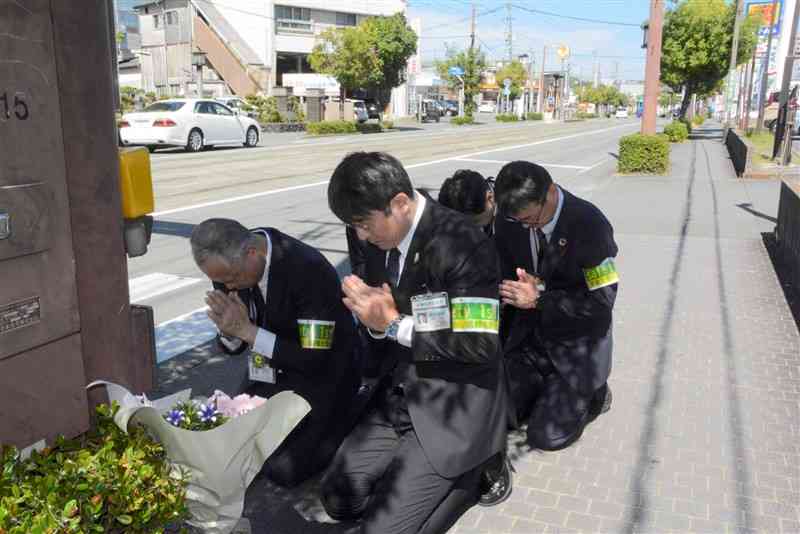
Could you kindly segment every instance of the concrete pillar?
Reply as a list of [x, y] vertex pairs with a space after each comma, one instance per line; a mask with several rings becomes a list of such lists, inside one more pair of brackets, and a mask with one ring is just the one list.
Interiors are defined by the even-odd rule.
[[277, 104], [277, 108], [281, 115], [285, 117], [288, 111], [288, 100], [289, 96], [292, 96], [293, 90], [291, 87], [274, 87], [272, 94], [276, 99]]
[[324, 116], [322, 100], [324, 96], [324, 89], [306, 89], [306, 118], [307, 122], [318, 122], [323, 120]]

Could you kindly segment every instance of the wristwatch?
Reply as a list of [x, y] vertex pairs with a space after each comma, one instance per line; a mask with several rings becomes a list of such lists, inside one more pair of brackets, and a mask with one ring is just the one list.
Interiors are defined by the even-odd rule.
[[391, 321], [387, 327], [385, 333], [386, 333], [386, 337], [393, 341], [397, 342], [397, 338], [399, 330], [400, 325], [405, 316], [401, 314]]

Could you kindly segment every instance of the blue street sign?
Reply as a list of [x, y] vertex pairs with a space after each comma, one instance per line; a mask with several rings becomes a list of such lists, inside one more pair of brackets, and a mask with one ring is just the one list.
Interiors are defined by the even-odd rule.
[[510, 87], [506, 86], [503, 91], [504, 96], [509, 96], [511, 91], [510, 92]]
[[464, 75], [464, 71], [461, 67], [455, 66], [448, 68], [448, 74], [452, 76], [462, 76]]

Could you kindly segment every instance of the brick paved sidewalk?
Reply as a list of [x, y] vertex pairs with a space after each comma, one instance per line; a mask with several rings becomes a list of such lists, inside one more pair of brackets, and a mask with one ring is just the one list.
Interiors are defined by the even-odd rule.
[[[761, 237], [772, 230], [777, 209], [778, 183], [737, 180], [720, 140], [706, 139], [673, 146], [671, 175], [667, 177], [616, 177], [589, 196], [613, 222], [620, 249], [621, 288], [616, 308], [614, 368], [610, 381], [615, 399], [612, 409], [589, 426], [580, 441], [563, 452], [547, 453], [527, 450], [518, 434], [509, 437], [515, 470], [514, 492], [508, 502], [493, 508], [473, 507], [450, 532], [454, 533], [623, 532], [800, 532], [800, 337]], [[289, 492], [258, 479], [249, 490], [245, 513], [256, 532], [303, 534], [348, 532], [348, 526], [306, 522], [300, 515], [315, 516], [315, 481]], [[578, 178], [564, 186], [580, 188]]]
[[613, 409], [589, 426], [578, 444], [562, 452], [527, 452], [516, 459], [515, 490], [509, 502], [493, 509], [473, 508], [459, 522], [452, 533], [617, 532], [800, 532], [800, 338], [760, 234], [773, 230], [778, 196], [777, 183], [735, 180], [723, 144], [713, 139], [673, 146], [671, 177], [619, 177], [592, 198], [613, 221], [620, 249], [621, 288], [615, 311], [614, 369], [610, 381], [614, 394]]

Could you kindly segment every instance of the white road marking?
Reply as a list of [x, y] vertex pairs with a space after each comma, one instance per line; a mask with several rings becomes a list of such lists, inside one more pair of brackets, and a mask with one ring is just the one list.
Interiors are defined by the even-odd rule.
[[606, 157], [605, 159], [601, 160], [579, 172], [578, 173], [578, 174], [582, 174], [589, 171], [606, 162], [609, 161]]
[[[433, 165], [463, 159], [467, 159], [485, 154], [513, 150], [524, 148], [601, 133], [621, 128], [630, 127], [632, 125], [621, 125], [592, 131], [522, 144], [492, 149], [415, 164], [405, 166], [406, 169], [410, 169]], [[315, 187], [328, 184], [328, 180], [306, 184], [250, 194], [188, 206], [153, 213], [152, 217], [157, 217], [219, 205], [292, 191]]]
[[191, 278], [162, 273], [153, 273], [135, 278], [129, 280], [130, 301], [133, 303], [141, 302], [151, 298], [199, 283], [201, 280], [197, 278]]
[[[590, 168], [586, 166], [555, 164], [535, 162], [542, 167], [561, 168], [583, 170], [587, 170]], [[506, 164], [510, 161], [492, 160], [482, 159], [464, 158], [458, 158], [453, 161], [468, 162], [484, 163], [499, 164]]]
[[216, 327], [206, 314], [206, 307], [202, 307], [159, 324], [155, 330], [157, 362], [162, 362], [172, 358], [214, 338], [217, 333]]

